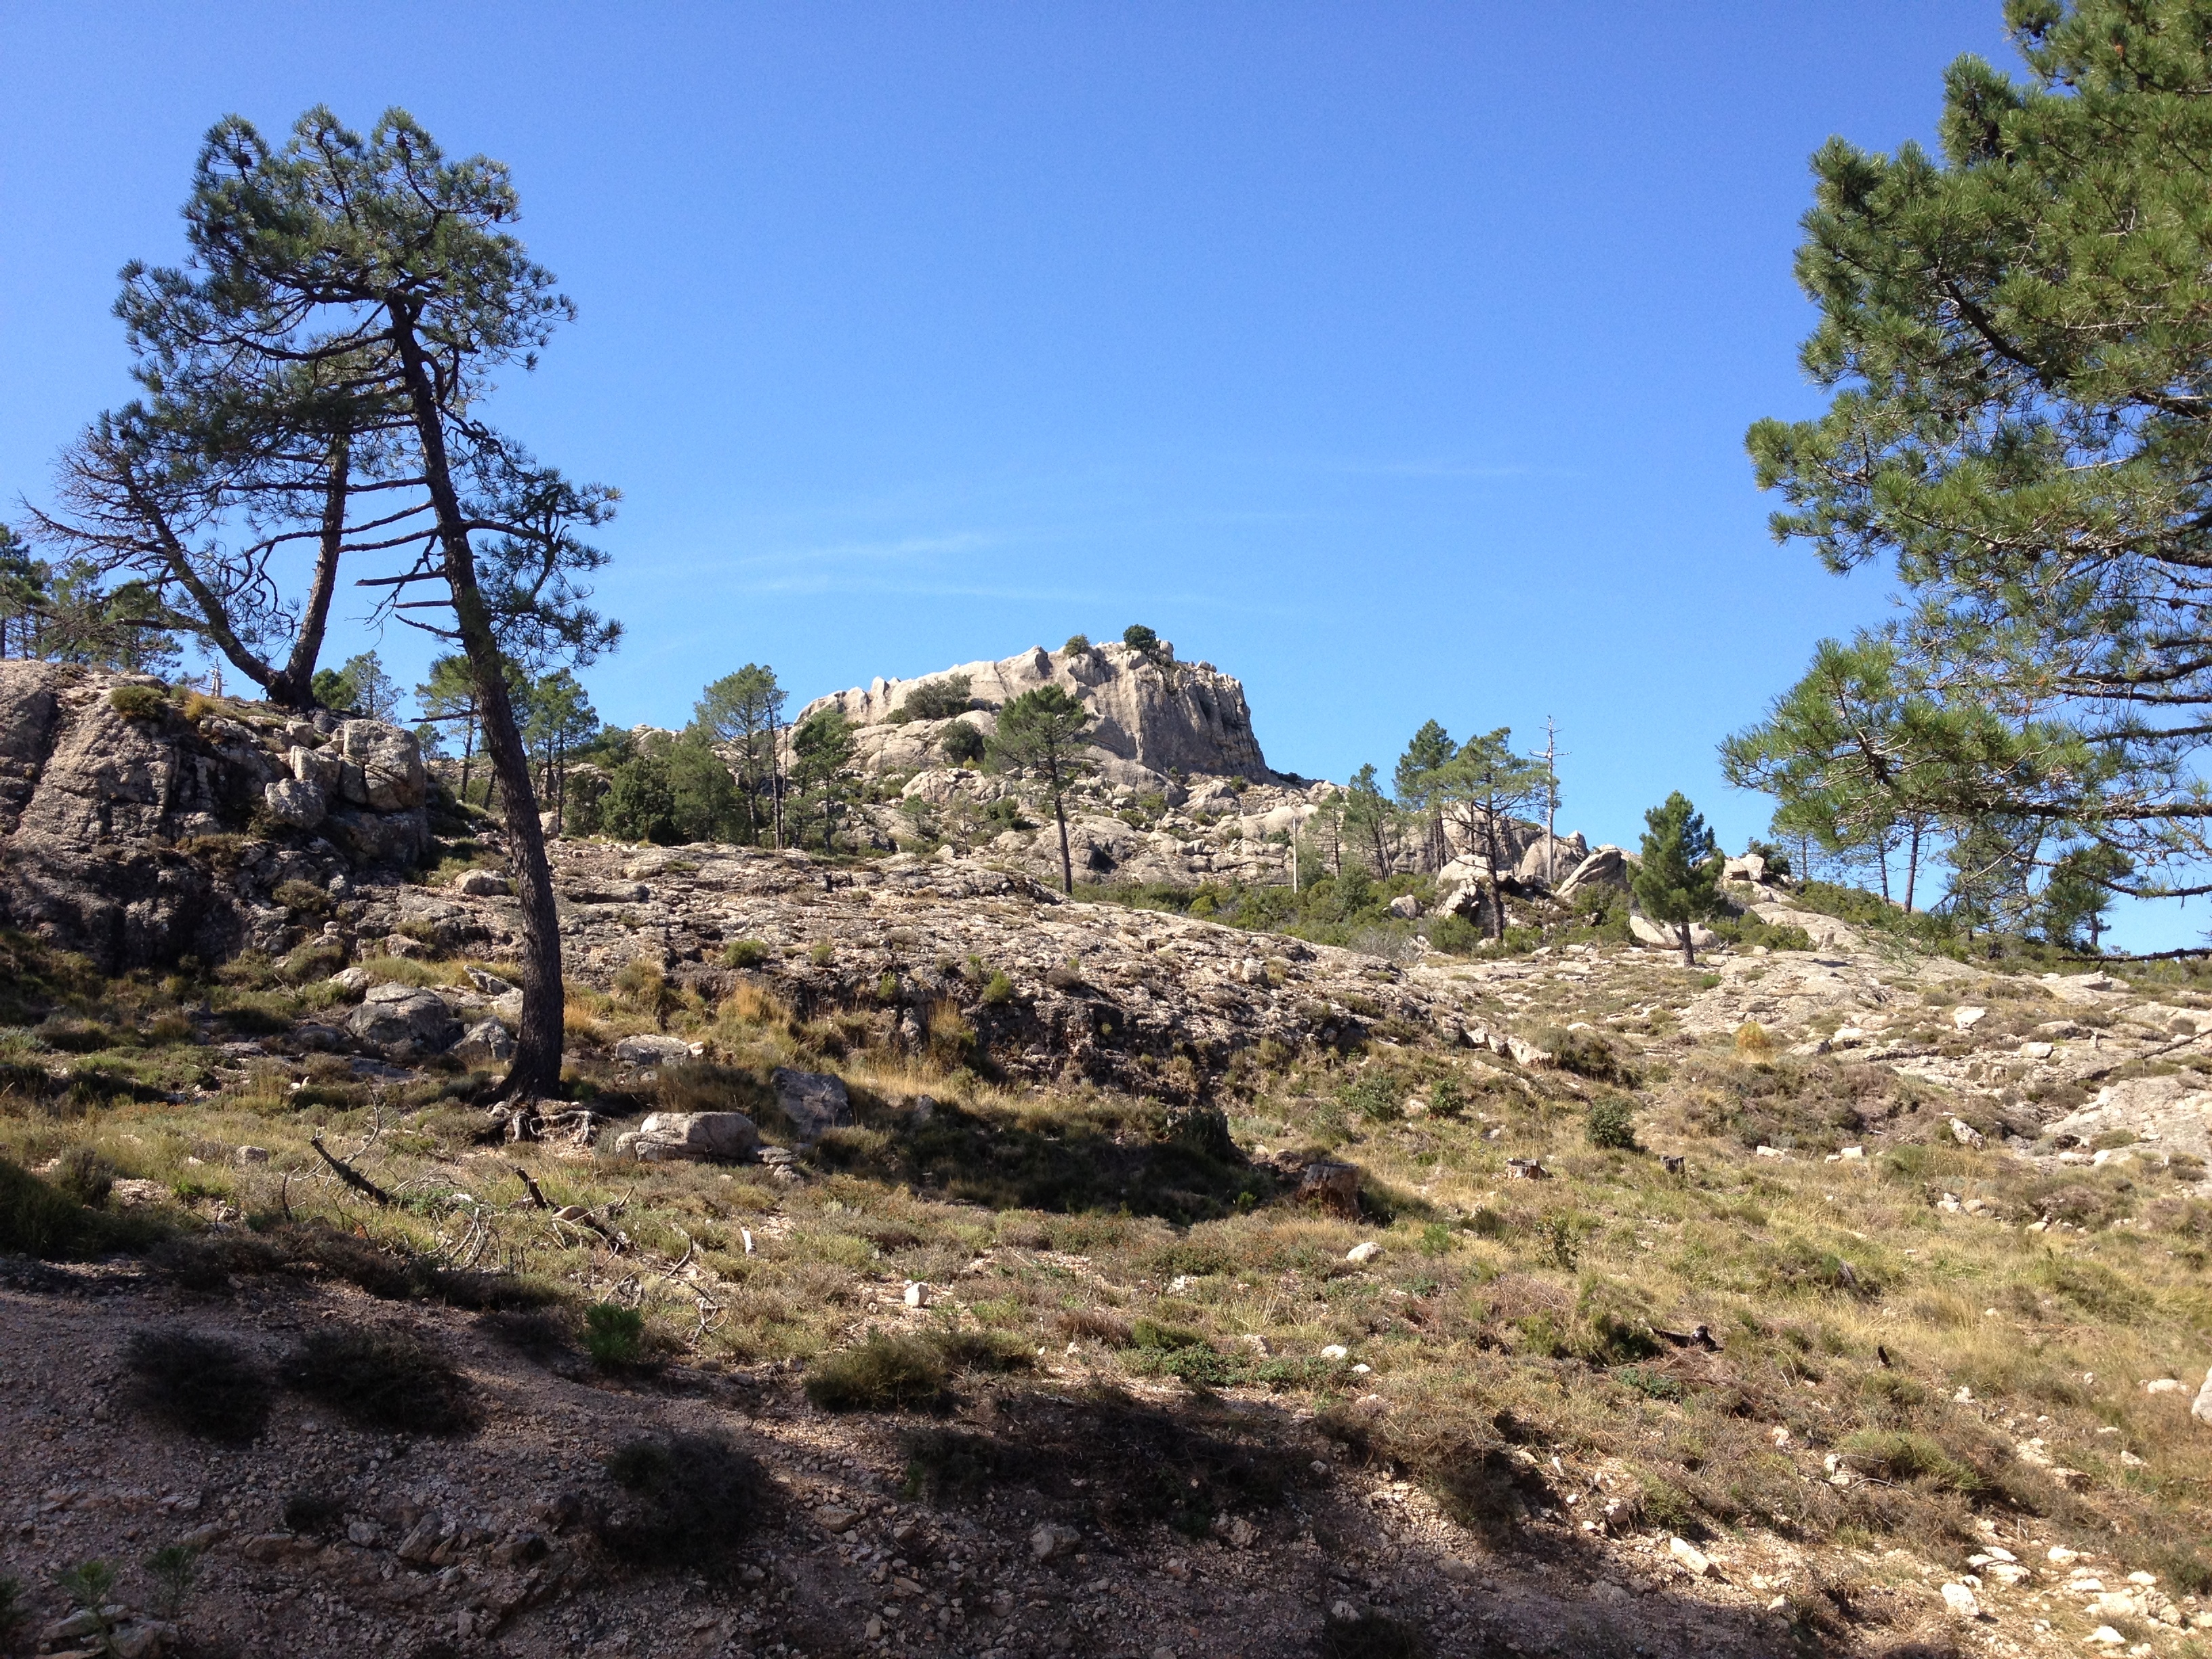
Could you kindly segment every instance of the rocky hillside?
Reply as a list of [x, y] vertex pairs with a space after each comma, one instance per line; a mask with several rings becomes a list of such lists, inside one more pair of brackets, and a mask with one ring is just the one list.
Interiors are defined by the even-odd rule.
[[[1053, 684], [1082, 702], [1097, 719], [1091, 740], [1101, 773], [1109, 785], [1138, 792], [1165, 790], [1183, 775], [1274, 781], [1259, 746], [1241, 683], [1206, 663], [1180, 663], [1164, 641], [1154, 651], [1140, 652], [1118, 643], [1051, 653], [1040, 647], [1010, 659], [961, 665], [938, 674], [904, 680], [882, 680], [817, 699], [799, 712], [799, 720], [834, 708], [860, 729], [861, 767], [872, 775], [915, 775], [942, 753], [945, 729], [956, 717], [988, 736], [999, 708], [1016, 696]], [[915, 691], [958, 680], [969, 685], [973, 712], [916, 719]]]
[[[2204, 1255], [2211, 1231], [2212, 988], [2179, 967], [2048, 977], [1909, 956], [1747, 881], [1740, 896], [1813, 950], [1715, 949], [1705, 963], [1594, 936], [1562, 908], [1533, 951], [1395, 961], [1122, 906], [1066, 902], [1018, 871], [941, 854], [842, 864], [736, 848], [556, 848], [571, 979], [569, 1107], [529, 1141], [471, 1103], [513, 1018], [514, 904], [483, 826], [429, 819], [390, 728], [309, 727], [65, 671], [18, 677], [0, 998], [0, 1623], [20, 1647], [57, 1654], [1054, 1655], [1905, 1655], [2196, 1651], [2212, 1620]], [[429, 873], [379, 855], [443, 827]]]
[[272, 893], [288, 881], [305, 881], [326, 892], [414, 866], [429, 847], [425, 772], [413, 734], [388, 724], [320, 714], [309, 722], [258, 706], [168, 693], [157, 682], [34, 662], [0, 661], [0, 921], [88, 956], [105, 971], [172, 963], [185, 954], [214, 963], [249, 948], [276, 954], [298, 943], [301, 929]]

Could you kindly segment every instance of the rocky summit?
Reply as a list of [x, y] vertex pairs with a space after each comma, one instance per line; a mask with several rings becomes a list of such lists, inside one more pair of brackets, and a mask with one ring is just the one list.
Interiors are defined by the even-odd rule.
[[[1027, 842], [868, 855], [556, 840], [556, 889], [569, 982], [566, 1096], [532, 1123], [479, 1103], [512, 1040], [519, 918], [495, 823], [456, 804], [399, 729], [175, 692], [139, 678], [7, 664], [0, 1033], [0, 1570], [16, 1646], [50, 1654], [1106, 1655], [2189, 1653], [2212, 1623], [2200, 1496], [2212, 1472], [2203, 1273], [2212, 1213], [2212, 986], [2186, 964], [2002, 963], [1933, 955], [1743, 859], [1697, 965], [1619, 905], [1626, 855], [1516, 824], [1511, 942], [1438, 946], [1475, 873], [1454, 846], [1391, 875], [1390, 927], [1356, 950], [1139, 904], [1109, 882], [1072, 901], [1034, 874]], [[1257, 877], [1266, 842], [1225, 808], [1202, 843], [1176, 839], [1217, 779], [1311, 806], [1310, 787], [1265, 770], [1232, 683], [1109, 649], [966, 670], [978, 701], [1078, 671], [1120, 722], [1098, 802], [1162, 797], [1143, 834]], [[891, 720], [910, 685], [845, 694], [892, 778], [920, 722]]]

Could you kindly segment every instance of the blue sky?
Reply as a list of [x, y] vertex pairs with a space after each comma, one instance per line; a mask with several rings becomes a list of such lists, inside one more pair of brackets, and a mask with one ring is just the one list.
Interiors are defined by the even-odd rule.
[[[1741, 439], [1753, 418], [1816, 409], [1794, 356], [1811, 315], [1789, 276], [1812, 150], [1832, 132], [1882, 148], [1931, 132], [1944, 64], [1966, 51], [2014, 66], [1995, 0], [1521, 6], [1242, 4], [46, 6], [14, 3], [0, 29], [0, 493], [40, 495], [58, 445], [128, 387], [111, 301], [118, 265], [180, 252], [177, 213], [199, 134], [228, 111], [279, 131], [316, 100], [362, 125], [399, 103], [455, 151], [490, 153], [514, 167], [529, 243], [581, 308], [534, 375], [511, 377], [497, 416], [553, 462], [624, 490], [600, 597], [630, 636], [586, 678], [609, 719], [678, 723], [702, 682], [750, 659], [771, 661], [797, 696], [1143, 623], [1244, 679], [1269, 759], [1312, 776], [1390, 763], [1417, 725], [1562, 732], [1566, 823], [1632, 845], [1646, 805], [1683, 787], [1738, 846], [1767, 811], [1720, 783], [1712, 745], [1800, 672], [1814, 641], [1884, 613], [1879, 576], [1838, 581], [1769, 539]], [[2194, 916], [2131, 921], [2130, 944], [2185, 943]], [[410, 684], [423, 653], [397, 628], [382, 646]]]

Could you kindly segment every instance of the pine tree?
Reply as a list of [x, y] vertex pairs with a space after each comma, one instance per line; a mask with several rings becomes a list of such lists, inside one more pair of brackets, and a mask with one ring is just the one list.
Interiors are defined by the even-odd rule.
[[1430, 776], [1429, 793], [1442, 817], [1459, 828], [1462, 841], [1477, 850], [1487, 875], [1492, 939], [1502, 940], [1505, 924], [1504, 885], [1514, 860], [1511, 823], [1516, 815], [1527, 813], [1546, 797], [1552, 776], [1543, 762], [1520, 756], [1511, 748], [1510, 727], [1473, 737]]
[[763, 829], [775, 830], [781, 792], [776, 732], [787, 697], [771, 667], [750, 663], [706, 686], [694, 710], [694, 723], [720, 744], [737, 749], [738, 786], [742, 796], [743, 828], [740, 838], [747, 845], [759, 844]]
[[[559, 927], [530, 765], [508, 689], [509, 665], [586, 660], [614, 643], [619, 630], [592, 611], [578, 579], [605, 562], [580, 536], [611, 516], [613, 491], [573, 483], [487, 424], [492, 372], [508, 364], [526, 368], [573, 307], [509, 230], [520, 204], [506, 168], [483, 157], [453, 162], [404, 112], [390, 110], [364, 139], [319, 107], [301, 118], [289, 144], [275, 148], [240, 117], [219, 122], [203, 147], [185, 216], [191, 261], [181, 270], [128, 268], [119, 311], [134, 342], [157, 343], [164, 362], [188, 371], [242, 352], [319, 377], [358, 424], [354, 465], [374, 460], [380, 543], [409, 561], [398, 574], [364, 580], [388, 592], [391, 614], [459, 647], [477, 682], [484, 743], [498, 783], [520, 900], [523, 1004], [514, 1058], [498, 1092], [521, 1104], [509, 1127], [530, 1133], [534, 1100], [559, 1090], [564, 1024]], [[276, 427], [305, 441], [322, 433], [313, 404], [280, 407]]]
[[1726, 908], [1718, 889], [1723, 864], [1715, 838], [1686, 797], [1674, 791], [1664, 803], [1646, 811], [1640, 864], [1631, 880], [1634, 895], [1644, 915], [1653, 921], [1668, 924], [1674, 927], [1686, 965], [1696, 965], [1692, 924], [1720, 914]]
[[1898, 646], [1916, 687], [1977, 741], [1934, 750], [1928, 770], [1948, 772], [1946, 814], [1969, 836], [1984, 819], [2039, 819], [2057, 839], [2095, 838], [2153, 873], [2142, 890], [2172, 896], [2212, 890], [2198, 878], [2212, 853], [2212, 803], [2200, 786], [2212, 721], [2212, 225], [2203, 181], [2212, 170], [2212, 31], [2196, 0], [2011, 0], [2006, 26], [2029, 71], [2019, 81], [1970, 56], [1946, 71], [1937, 154], [1910, 143], [1885, 155], [1833, 138], [1813, 158], [1817, 185], [1796, 273], [1820, 314], [1800, 361], [1832, 400], [1816, 419], [1759, 422], [1747, 435], [1760, 483], [1783, 492], [1775, 534], [1807, 542], [1832, 571], [1891, 562], [1907, 594]]
[[1092, 768], [1086, 753], [1085, 736], [1094, 720], [1091, 711], [1058, 684], [1047, 684], [1010, 700], [1000, 711], [996, 732], [990, 743], [991, 754], [999, 766], [1028, 772], [1050, 800], [1058, 830], [1065, 892], [1073, 895], [1073, 866], [1065, 805], [1066, 790]]

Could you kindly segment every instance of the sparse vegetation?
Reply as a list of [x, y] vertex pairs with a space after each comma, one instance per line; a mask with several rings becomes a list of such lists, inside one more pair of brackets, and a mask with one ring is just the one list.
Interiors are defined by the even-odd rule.
[[921, 1339], [871, 1332], [859, 1345], [821, 1358], [809, 1369], [805, 1383], [807, 1397], [817, 1407], [830, 1411], [891, 1410], [936, 1404], [944, 1394], [949, 1367], [938, 1347]]
[[448, 1437], [475, 1428], [479, 1415], [465, 1380], [444, 1358], [422, 1340], [398, 1331], [363, 1328], [313, 1332], [290, 1354], [283, 1373], [287, 1384], [330, 1407], [364, 1428]]
[[668, 1571], [720, 1564], [759, 1525], [769, 1505], [770, 1489], [757, 1462], [720, 1435], [677, 1433], [629, 1441], [606, 1457], [604, 1468], [617, 1494], [598, 1516], [594, 1528], [602, 1546], [620, 1560], [636, 1567]]
[[129, 1397], [138, 1408], [179, 1428], [206, 1438], [236, 1443], [249, 1442], [259, 1434], [269, 1414], [274, 1390], [267, 1373], [232, 1342], [179, 1329], [136, 1332], [125, 1345], [125, 1364], [132, 1379]]

